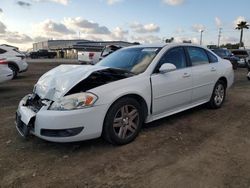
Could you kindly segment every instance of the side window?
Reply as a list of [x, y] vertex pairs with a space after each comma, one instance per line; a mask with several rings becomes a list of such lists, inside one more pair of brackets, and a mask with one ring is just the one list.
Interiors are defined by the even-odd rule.
[[218, 62], [218, 58], [210, 52], [208, 51], [206, 51], [209, 59], [210, 63], [214, 63]]
[[196, 47], [187, 47], [187, 49], [192, 65], [192, 66], [196, 66], [205, 64], [209, 64], [209, 60], [207, 55], [204, 49]]
[[0, 48], [0, 54], [2, 54], [6, 52], [6, 50]]
[[165, 53], [161, 59], [160, 60], [157, 66], [157, 70], [159, 69], [162, 64], [166, 63], [170, 63], [175, 65], [177, 69], [185, 68], [187, 64], [186, 63], [186, 59], [185, 52], [183, 47], [177, 47], [172, 49], [171, 49]]

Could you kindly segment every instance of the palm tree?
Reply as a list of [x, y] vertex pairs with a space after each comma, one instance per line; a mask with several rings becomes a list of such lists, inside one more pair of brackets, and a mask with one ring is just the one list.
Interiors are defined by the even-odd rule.
[[236, 28], [234, 28], [241, 31], [240, 40], [240, 42], [239, 47], [243, 47], [243, 41], [242, 43], [243, 35], [243, 30], [245, 29], [249, 29], [249, 25], [246, 21], [242, 21], [238, 23]]

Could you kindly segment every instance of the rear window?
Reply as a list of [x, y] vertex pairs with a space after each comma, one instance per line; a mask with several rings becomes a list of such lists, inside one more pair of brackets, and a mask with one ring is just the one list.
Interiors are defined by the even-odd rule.
[[187, 47], [187, 50], [191, 61], [193, 66], [196, 66], [205, 64], [209, 64], [209, 60], [207, 55], [204, 49], [196, 47]]
[[244, 50], [240, 51], [233, 51], [231, 52], [235, 55], [248, 55], [247, 51], [242, 51]]
[[22, 54], [19, 50], [15, 49], [12, 50], [19, 54]]

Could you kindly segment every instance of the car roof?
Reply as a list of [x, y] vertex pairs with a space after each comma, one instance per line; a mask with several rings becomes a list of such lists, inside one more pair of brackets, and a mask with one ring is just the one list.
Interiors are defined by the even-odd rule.
[[227, 50], [229, 49], [221, 48], [214, 48], [212, 49], [210, 50]]
[[144, 48], [162, 48], [167, 46], [171, 47], [180, 46], [188, 46], [199, 47], [207, 49], [207, 47], [206, 46], [196, 45], [198, 44], [182, 43], [154, 43], [150, 44], [144, 44], [138, 45], [127, 47], [128, 48], [139, 48], [137, 47]]
[[232, 51], [248, 51], [250, 50], [244, 49], [232, 49]]

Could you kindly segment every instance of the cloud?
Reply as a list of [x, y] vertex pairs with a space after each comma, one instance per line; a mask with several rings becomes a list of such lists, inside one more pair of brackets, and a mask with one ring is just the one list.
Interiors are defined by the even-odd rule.
[[221, 39], [221, 43], [225, 44], [230, 43], [238, 43], [239, 42], [239, 38], [231, 36], [222, 36]]
[[206, 29], [207, 28], [203, 25], [201, 24], [195, 24], [192, 26], [192, 30], [195, 32], [201, 32], [201, 31]]
[[8, 32], [3, 36], [5, 37], [0, 37], [6, 41], [6, 42], [18, 44], [22, 43], [26, 43], [34, 41], [33, 40], [32, 38], [25, 34], [22, 34], [18, 32]]
[[192, 43], [197, 44], [199, 43], [199, 39], [196, 37], [192, 37], [180, 36], [178, 37], [174, 37], [174, 42], [181, 43], [184, 41], [190, 41], [190, 39]]
[[81, 38], [84, 38], [90, 40], [123, 40], [127, 41], [128, 30], [125, 30], [120, 27], [116, 27], [112, 30], [105, 26], [102, 26], [98, 23], [91, 21], [78, 17], [75, 18], [65, 18], [60, 22], [56, 22], [52, 20], [46, 20], [33, 26], [34, 34], [34, 40], [39, 41], [45, 40], [53, 38], [54, 39], [75, 39], [79, 37], [79, 33]]
[[64, 19], [64, 23], [68, 28], [72, 28], [73, 29], [78, 30], [86, 34], [109, 34], [111, 33], [109, 29], [105, 26], [101, 26], [97, 23], [80, 18], [82, 17], [77, 17], [75, 18], [66, 18]]
[[22, 6], [20, 7], [25, 7], [26, 8], [31, 6], [31, 4], [27, 2], [21, 1], [17, 1], [17, 5]]
[[184, 0], [161, 0], [164, 1], [162, 2], [171, 6], [175, 6], [182, 5], [184, 2]]
[[153, 23], [146, 24], [144, 25], [137, 22], [136, 22], [132, 24], [131, 23], [130, 27], [134, 32], [139, 33], [149, 33], [158, 32], [160, 31], [160, 27], [157, 25]]
[[61, 37], [65, 35], [75, 34], [76, 32], [73, 31], [68, 28], [62, 23], [58, 23], [53, 21], [53, 20], [48, 19], [38, 24], [33, 26], [35, 31], [34, 31], [37, 35], [49, 37]]
[[122, 0], [106, 0], [107, 2], [107, 4], [112, 5], [116, 3], [122, 2]]
[[220, 18], [219, 17], [215, 17], [215, 23], [218, 28], [222, 26], [222, 22]]
[[50, 39], [49, 37], [48, 37], [37, 36], [33, 38], [33, 42], [37, 42], [46, 41]]
[[0, 20], [0, 34], [4, 34], [6, 31], [6, 25], [2, 22]]
[[126, 30], [124, 30], [120, 27], [116, 27], [112, 32], [111, 36], [112, 40], [125, 40], [126, 41], [127, 40], [126, 36], [130, 33]]
[[152, 35], [149, 35], [145, 36], [132, 36], [131, 39], [132, 41], [142, 43], [158, 43], [162, 42], [162, 39], [160, 37]]
[[186, 31], [182, 28], [180, 27], [176, 29], [175, 32], [176, 34], [180, 34], [185, 32]]
[[2, 22], [0, 20], [0, 39], [10, 43], [16, 43], [14, 44], [23, 43], [31, 42], [32, 40], [32, 38], [25, 34], [24, 34], [17, 32], [8, 31], [6, 25]]
[[0, 10], [0, 14], [3, 13], [3, 9], [1, 7]]
[[64, 5], [68, 5], [70, 0], [34, 0], [32, 1], [39, 2], [47, 2], [45, 1], [50, 2], [48, 1], [52, 2]]
[[105, 41], [117, 40], [128, 41], [128, 36], [129, 32], [128, 31], [123, 29], [120, 27], [116, 27], [108, 34], [83, 34], [84, 38], [89, 40], [102, 41], [107, 40]]
[[233, 22], [234, 27], [238, 26], [236, 25], [238, 24], [242, 21], [246, 21], [246, 18], [242, 16], [238, 16]]

